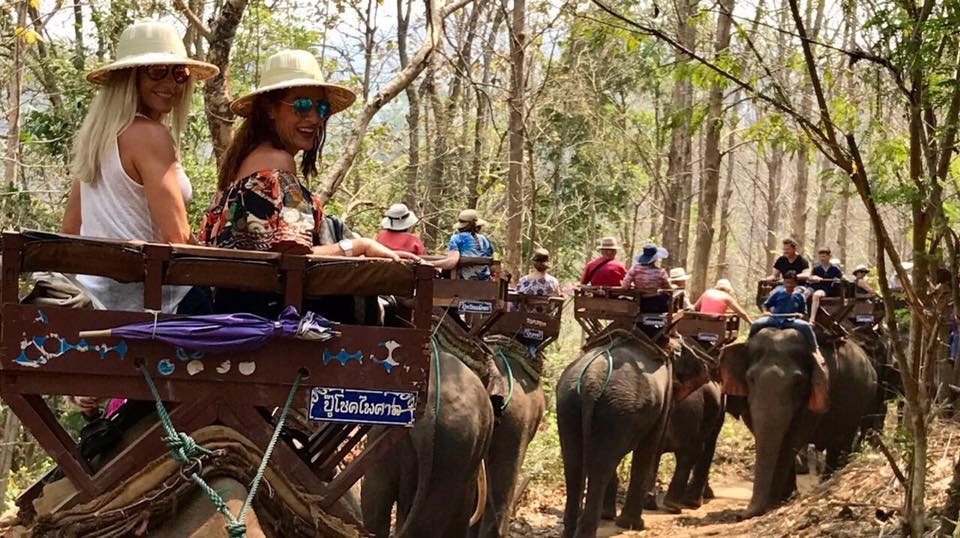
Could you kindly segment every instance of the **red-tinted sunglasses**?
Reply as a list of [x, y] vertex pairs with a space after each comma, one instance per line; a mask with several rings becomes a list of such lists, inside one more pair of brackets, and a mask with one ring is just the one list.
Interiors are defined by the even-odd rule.
[[162, 81], [171, 73], [174, 81], [178, 84], [185, 84], [190, 78], [191, 74], [190, 67], [183, 65], [151, 65], [142, 68], [148, 78], [154, 81]]

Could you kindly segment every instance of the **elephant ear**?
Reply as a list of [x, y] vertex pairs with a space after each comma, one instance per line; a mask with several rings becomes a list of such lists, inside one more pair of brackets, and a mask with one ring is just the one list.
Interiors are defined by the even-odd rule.
[[725, 346], [722, 350], [720, 356], [720, 370], [722, 389], [723, 393], [733, 396], [747, 396], [748, 390], [746, 379], [746, 374], [749, 364], [749, 357], [746, 343], [736, 343]]
[[685, 346], [681, 348], [681, 354], [674, 361], [674, 382], [673, 397], [675, 403], [681, 401], [709, 381], [709, 370], [706, 363], [699, 357], [689, 350]]

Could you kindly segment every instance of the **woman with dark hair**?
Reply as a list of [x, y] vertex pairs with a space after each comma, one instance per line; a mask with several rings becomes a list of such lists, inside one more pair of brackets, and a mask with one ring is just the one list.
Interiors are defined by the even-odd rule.
[[[317, 174], [317, 164], [325, 141], [327, 120], [332, 115], [345, 109], [355, 101], [355, 93], [344, 87], [324, 82], [318, 63], [311, 53], [301, 50], [284, 50], [268, 58], [263, 68], [261, 86], [231, 103], [231, 111], [244, 118], [222, 158], [217, 191], [201, 225], [199, 241], [210, 246], [251, 250], [327, 255], [384, 257], [399, 261], [401, 256], [373, 240], [361, 238], [341, 240], [331, 244], [321, 244], [323, 206], [298, 176], [295, 157], [302, 153], [299, 171], [307, 182]], [[219, 311], [247, 311], [269, 316], [280, 311], [280, 297], [273, 297], [266, 305], [248, 293], [232, 293], [218, 289], [214, 307]]]
[[561, 292], [558, 280], [548, 273], [550, 266], [550, 252], [542, 248], [536, 248], [531, 258], [533, 269], [530, 273], [520, 278], [517, 284], [516, 290], [518, 294], [542, 296], [546, 297], [555, 296], [560, 296]]

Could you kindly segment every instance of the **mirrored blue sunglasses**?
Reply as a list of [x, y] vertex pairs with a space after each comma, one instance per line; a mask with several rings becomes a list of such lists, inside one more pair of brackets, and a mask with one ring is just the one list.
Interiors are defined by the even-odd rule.
[[306, 97], [300, 97], [295, 99], [291, 102], [285, 104], [290, 104], [297, 115], [301, 117], [307, 117], [311, 110], [315, 110], [317, 116], [323, 119], [327, 118], [330, 113], [330, 102], [325, 98], [317, 100]]

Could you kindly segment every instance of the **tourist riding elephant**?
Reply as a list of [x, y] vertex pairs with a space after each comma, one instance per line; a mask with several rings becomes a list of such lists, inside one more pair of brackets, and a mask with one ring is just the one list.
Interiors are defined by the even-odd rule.
[[[807, 339], [794, 329], [764, 328], [745, 342], [725, 347], [721, 355], [721, 371], [724, 393], [747, 396], [747, 408], [742, 417], [755, 436], [756, 456], [752, 498], [744, 515], [750, 517], [761, 515], [788, 498], [796, 489], [795, 458], [797, 450], [809, 442], [826, 451], [826, 474], [842, 465], [853, 445], [861, 420], [873, 407], [877, 392], [877, 375], [863, 349], [848, 338], [831, 338], [818, 331], [821, 352], [827, 362], [829, 382], [821, 386], [827, 394], [817, 393], [811, 380], [815, 359]], [[828, 396], [829, 406], [825, 413], [815, 413], [809, 408], [824, 400]]]
[[[655, 473], [654, 465], [662, 444], [671, 407], [707, 381], [707, 367], [701, 360], [693, 355], [666, 353], [635, 328], [635, 332], [616, 330], [591, 340], [583, 353], [566, 367], [557, 383], [557, 418], [566, 483], [567, 498], [564, 513], [564, 538], [595, 538], [607, 490], [616, 491], [616, 469], [623, 457], [633, 451], [630, 483], [626, 500], [616, 524], [624, 528], [642, 529], [643, 500]], [[588, 485], [584, 504], [584, 483]]]
[[535, 435], [543, 416], [546, 404], [543, 392], [540, 386], [540, 375], [542, 367], [542, 354], [535, 358], [530, 357], [526, 347], [511, 338], [495, 336], [486, 339], [494, 354], [496, 365], [508, 383], [509, 388], [503, 413], [494, 428], [492, 440], [485, 461], [488, 480], [487, 506], [479, 527], [479, 536], [483, 538], [508, 536], [511, 517], [517, 493], [517, 481], [528, 445]]
[[[675, 405], [671, 413], [665, 442], [662, 453], [674, 453], [676, 462], [673, 475], [663, 501], [663, 507], [668, 511], [679, 513], [682, 508], [699, 508], [703, 503], [703, 499], [710, 497], [705, 494], [717, 440], [724, 421], [724, 401], [719, 382], [711, 380], [693, 392], [686, 398]], [[656, 508], [655, 504], [648, 503], [648, 508]]]
[[458, 358], [440, 350], [434, 357], [439, 360], [439, 376], [432, 372], [423, 413], [409, 433], [392, 447], [365, 476], [362, 484], [361, 499], [364, 527], [378, 538], [390, 537], [391, 510], [396, 502], [397, 508], [396, 538], [462, 537], [467, 535], [471, 516], [477, 503], [477, 483], [481, 460], [487, 452], [493, 429], [494, 417], [487, 391], [476, 374]]

